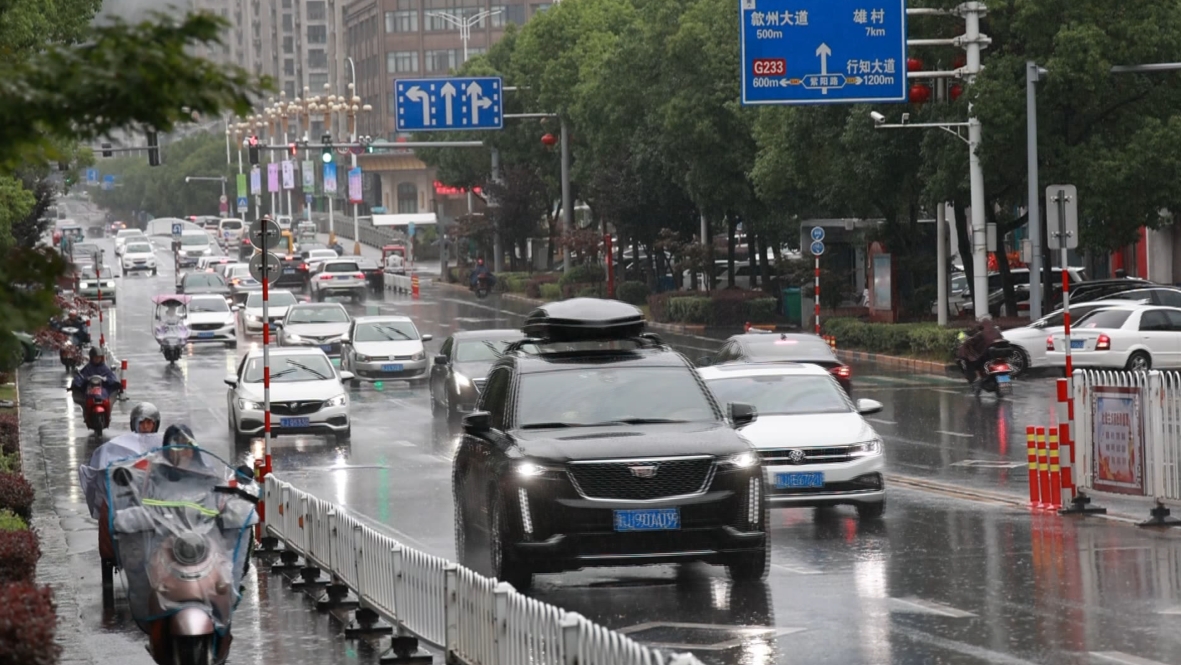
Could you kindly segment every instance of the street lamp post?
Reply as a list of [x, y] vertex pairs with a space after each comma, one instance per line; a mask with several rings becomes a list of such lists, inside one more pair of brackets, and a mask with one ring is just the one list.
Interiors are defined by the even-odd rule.
[[[336, 95], [328, 94], [326, 98], [326, 103], [319, 105], [318, 109], [323, 115], [323, 125], [327, 134], [332, 135], [334, 116], [340, 112], [344, 105], [338, 104]], [[336, 242], [334, 227], [334, 201], [336, 192], [328, 192], [325, 187], [325, 195], [327, 199], [329, 222], [329, 246], [334, 246]], [[327, 93], [330, 89], [330, 84], [325, 83], [324, 88]], [[335, 154], [332, 159], [335, 160]]]
[[433, 11], [427, 13], [428, 16], [440, 18], [455, 26], [459, 29], [464, 51], [463, 52], [463, 62], [466, 63], [468, 59], [468, 44], [471, 34], [471, 28], [488, 17], [502, 13], [503, 9], [496, 9], [492, 10], [483, 10], [469, 17], [465, 17], [464, 15]]
[[211, 177], [213, 176], [186, 176], [185, 180], [186, 184], [195, 181], [216, 181], [221, 183], [221, 194], [222, 200], [225, 200], [228, 207], [228, 201], [226, 187], [226, 182], [227, 178], [224, 176]]
[[[372, 112], [372, 105], [362, 105], [360, 96], [356, 95], [355, 69], [354, 60], [350, 56], [347, 60], [350, 67], [351, 81], [348, 86], [349, 95], [345, 105], [347, 110], [349, 142], [354, 144], [357, 140], [357, 112]], [[361, 256], [361, 245], [359, 239], [358, 203], [353, 202], [354, 249], [354, 255]], [[350, 148], [350, 172], [357, 168], [357, 153]], [[346, 192], [348, 187], [346, 178]]]

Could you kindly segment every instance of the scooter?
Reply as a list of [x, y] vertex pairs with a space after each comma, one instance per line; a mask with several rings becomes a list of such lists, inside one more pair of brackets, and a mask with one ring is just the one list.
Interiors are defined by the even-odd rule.
[[156, 327], [156, 337], [164, 357], [170, 363], [174, 363], [180, 359], [190, 334], [188, 327], [183, 324], [168, 325], [163, 324]]
[[180, 461], [172, 454], [182, 447], [168, 446], [137, 458], [116, 462], [106, 468], [111, 506], [111, 528], [119, 564], [127, 583], [128, 602], [136, 622], [149, 636], [151, 654], [158, 665], [213, 665], [225, 662], [229, 655], [231, 614], [241, 595], [241, 584], [248, 565], [253, 525], [257, 523], [258, 490], [239, 472], [234, 472], [224, 461], [201, 449], [188, 461]]
[[1013, 350], [1010, 344], [1006, 340], [995, 343], [989, 347], [983, 369], [984, 376], [981, 380], [980, 387], [981, 391], [996, 394], [1000, 396], [1010, 396], [1013, 391], [1012, 377], [1013, 369], [1009, 361]]
[[85, 355], [79, 342], [79, 329], [72, 327], [63, 327], [60, 330], [66, 337], [59, 350], [59, 360], [68, 372], [72, 374], [75, 370], [86, 362]]
[[[109, 428], [111, 419], [111, 393], [106, 386], [102, 377], [93, 376], [86, 380], [81, 389], [83, 393], [82, 397], [76, 399], [83, 407], [84, 422], [88, 428], [94, 432], [97, 438], [101, 440], [103, 431]], [[66, 390], [75, 390], [72, 386]]]
[[473, 289], [478, 299], [485, 299], [490, 293], [493, 285], [493, 281], [491, 277], [488, 273], [484, 273], [477, 276]]

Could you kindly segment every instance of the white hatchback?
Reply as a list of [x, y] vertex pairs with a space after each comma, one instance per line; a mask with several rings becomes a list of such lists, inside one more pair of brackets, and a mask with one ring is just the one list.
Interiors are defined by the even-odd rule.
[[863, 520], [881, 517], [885, 509], [883, 441], [862, 416], [880, 411], [883, 405], [873, 400], [861, 399], [854, 404], [827, 370], [815, 365], [785, 363], [773, 365], [727, 365], [701, 368], [697, 370], [720, 403], [745, 403], [755, 407], [759, 418], [740, 430], [761, 456], [764, 470], [767, 502], [773, 508], [854, 505]]
[[[1181, 369], [1181, 309], [1169, 307], [1131, 304], [1095, 311], [1079, 320], [1077, 325], [1072, 325], [1070, 346], [1073, 366], [1112, 369], [1145, 370], [1153, 368]], [[1065, 367], [1065, 331], [1046, 337], [1047, 358], [1050, 365]]]

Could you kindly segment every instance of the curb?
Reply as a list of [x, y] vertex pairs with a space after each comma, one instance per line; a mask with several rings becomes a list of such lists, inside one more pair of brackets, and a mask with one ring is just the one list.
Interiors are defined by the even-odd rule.
[[837, 348], [836, 355], [843, 361], [869, 362], [881, 366], [908, 370], [915, 373], [941, 375], [948, 375], [955, 366], [938, 362], [852, 350], [841, 349]]

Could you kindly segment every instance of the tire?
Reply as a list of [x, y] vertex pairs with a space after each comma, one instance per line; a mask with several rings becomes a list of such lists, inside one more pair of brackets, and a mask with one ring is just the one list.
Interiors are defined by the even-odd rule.
[[101, 559], [101, 572], [102, 588], [105, 590], [112, 589], [114, 583], [113, 579], [114, 565], [113, 561], [106, 559]]
[[1011, 375], [1013, 378], [1019, 376], [1029, 371], [1030, 361], [1028, 354], [1024, 350], [1019, 347], [1014, 347], [1012, 352], [1009, 357], [1009, 362], [1012, 370]]
[[339, 433], [335, 435], [336, 443], [339, 445], [351, 445], [351, 424], [343, 433]]
[[1131, 354], [1126, 364], [1125, 369], [1131, 371], [1147, 371], [1151, 369], [1152, 365], [1152, 360], [1148, 353], [1141, 351], [1136, 351]]
[[864, 521], [882, 519], [886, 508], [886, 501], [883, 499], [882, 501], [873, 503], [860, 503], [855, 506], [860, 520]]
[[157, 268], [153, 268], [152, 270], [152, 274], [153, 276], [157, 276], [158, 273]]
[[172, 643], [173, 661], [174, 665], [213, 665], [214, 657], [212, 646], [213, 635], [204, 635], [202, 636], [172, 636]]
[[533, 581], [533, 573], [526, 564], [515, 559], [506, 541], [509, 536], [509, 514], [505, 499], [496, 487], [489, 492], [491, 509], [489, 517], [489, 528], [488, 532], [490, 569], [493, 577], [511, 585], [519, 592], [524, 592], [531, 588]]
[[[758, 583], [764, 581], [769, 571], [770, 555], [770, 533], [766, 532], [763, 547], [756, 551], [734, 555], [726, 565], [728, 575], [734, 583]], [[766, 525], [766, 510], [764, 516], [763, 524]]]

